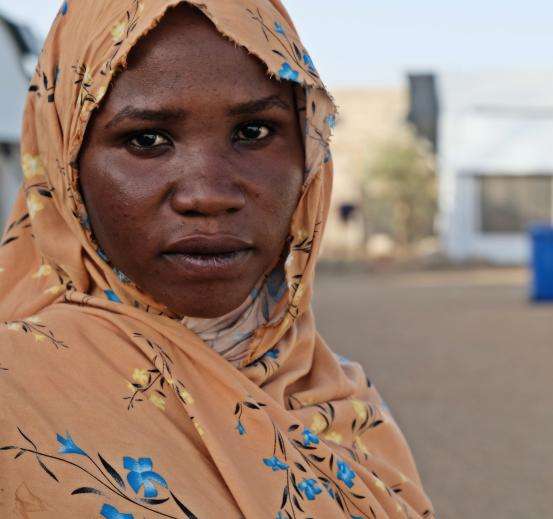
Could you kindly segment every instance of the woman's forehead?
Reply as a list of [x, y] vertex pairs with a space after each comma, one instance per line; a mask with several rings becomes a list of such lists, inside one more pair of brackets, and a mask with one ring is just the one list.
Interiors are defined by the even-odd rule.
[[227, 100], [229, 105], [237, 105], [274, 96], [281, 97], [284, 104], [291, 95], [292, 89], [288, 81], [278, 81], [268, 77], [265, 64], [242, 47], [231, 42], [222, 35], [205, 16], [188, 9], [171, 9], [166, 16], [167, 23], [163, 22], [136, 44], [130, 53], [127, 68], [119, 74], [112, 87], [111, 99], [132, 97], [133, 102], [152, 105], [152, 101], [164, 99], [163, 104], [184, 104], [205, 98]]

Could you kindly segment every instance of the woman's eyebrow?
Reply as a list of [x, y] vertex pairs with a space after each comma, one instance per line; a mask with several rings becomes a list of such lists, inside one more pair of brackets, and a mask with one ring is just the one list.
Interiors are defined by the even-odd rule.
[[[106, 131], [125, 120], [131, 120], [165, 122], [174, 121], [184, 118], [189, 112], [183, 109], [139, 109], [129, 105], [121, 109], [105, 126]], [[250, 115], [264, 111], [275, 107], [287, 111], [291, 110], [290, 105], [277, 95], [271, 95], [267, 97], [238, 104], [234, 106], [227, 111], [228, 115], [232, 116], [241, 115]]]
[[287, 111], [291, 110], [291, 106], [278, 95], [274, 94], [267, 97], [242, 103], [236, 105], [228, 110], [227, 114], [233, 116], [240, 115], [251, 115], [272, 108], [279, 108]]
[[161, 109], [157, 110], [149, 109], [138, 109], [130, 105], [125, 107], [116, 114], [105, 126], [106, 131], [124, 120], [154, 121], [163, 122], [173, 121], [184, 118], [188, 112], [182, 109]]

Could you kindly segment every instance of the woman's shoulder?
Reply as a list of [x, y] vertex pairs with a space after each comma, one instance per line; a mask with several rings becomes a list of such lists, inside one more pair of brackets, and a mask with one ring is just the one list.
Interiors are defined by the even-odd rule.
[[117, 341], [118, 332], [110, 321], [96, 315], [64, 305], [55, 305], [34, 315], [0, 322], [0, 377], [7, 375], [11, 378], [35, 376], [45, 373], [49, 370], [59, 371], [67, 370], [69, 366], [94, 361], [90, 357], [100, 345], [105, 349]]
[[68, 331], [72, 336], [75, 329], [79, 327], [78, 321], [71, 312], [64, 312], [47, 310], [31, 316], [17, 318], [0, 323], [0, 362], [16, 348], [18, 356], [26, 356], [30, 347], [33, 354], [40, 357], [41, 352], [51, 349], [60, 350], [67, 347], [67, 339]]

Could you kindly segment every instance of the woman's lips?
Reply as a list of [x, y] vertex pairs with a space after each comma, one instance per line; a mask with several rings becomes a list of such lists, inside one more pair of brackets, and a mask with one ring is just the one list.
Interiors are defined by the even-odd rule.
[[163, 252], [163, 256], [181, 271], [186, 278], [196, 280], [228, 279], [238, 276], [245, 267], [253, 252], [253, 243], [232, 235], [221, 234], [207, 235], [196, 234], [181, 238], [171, 243]]

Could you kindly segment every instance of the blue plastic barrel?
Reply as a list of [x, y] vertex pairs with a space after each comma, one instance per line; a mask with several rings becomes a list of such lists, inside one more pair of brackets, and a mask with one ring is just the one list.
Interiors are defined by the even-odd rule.
[[530, 230], [532, 254], [531, 262], [532, 274], [532, 292], [531, 296], [534, 301], [553, 301], [553, 227], [541, 224], [533, 226]]

